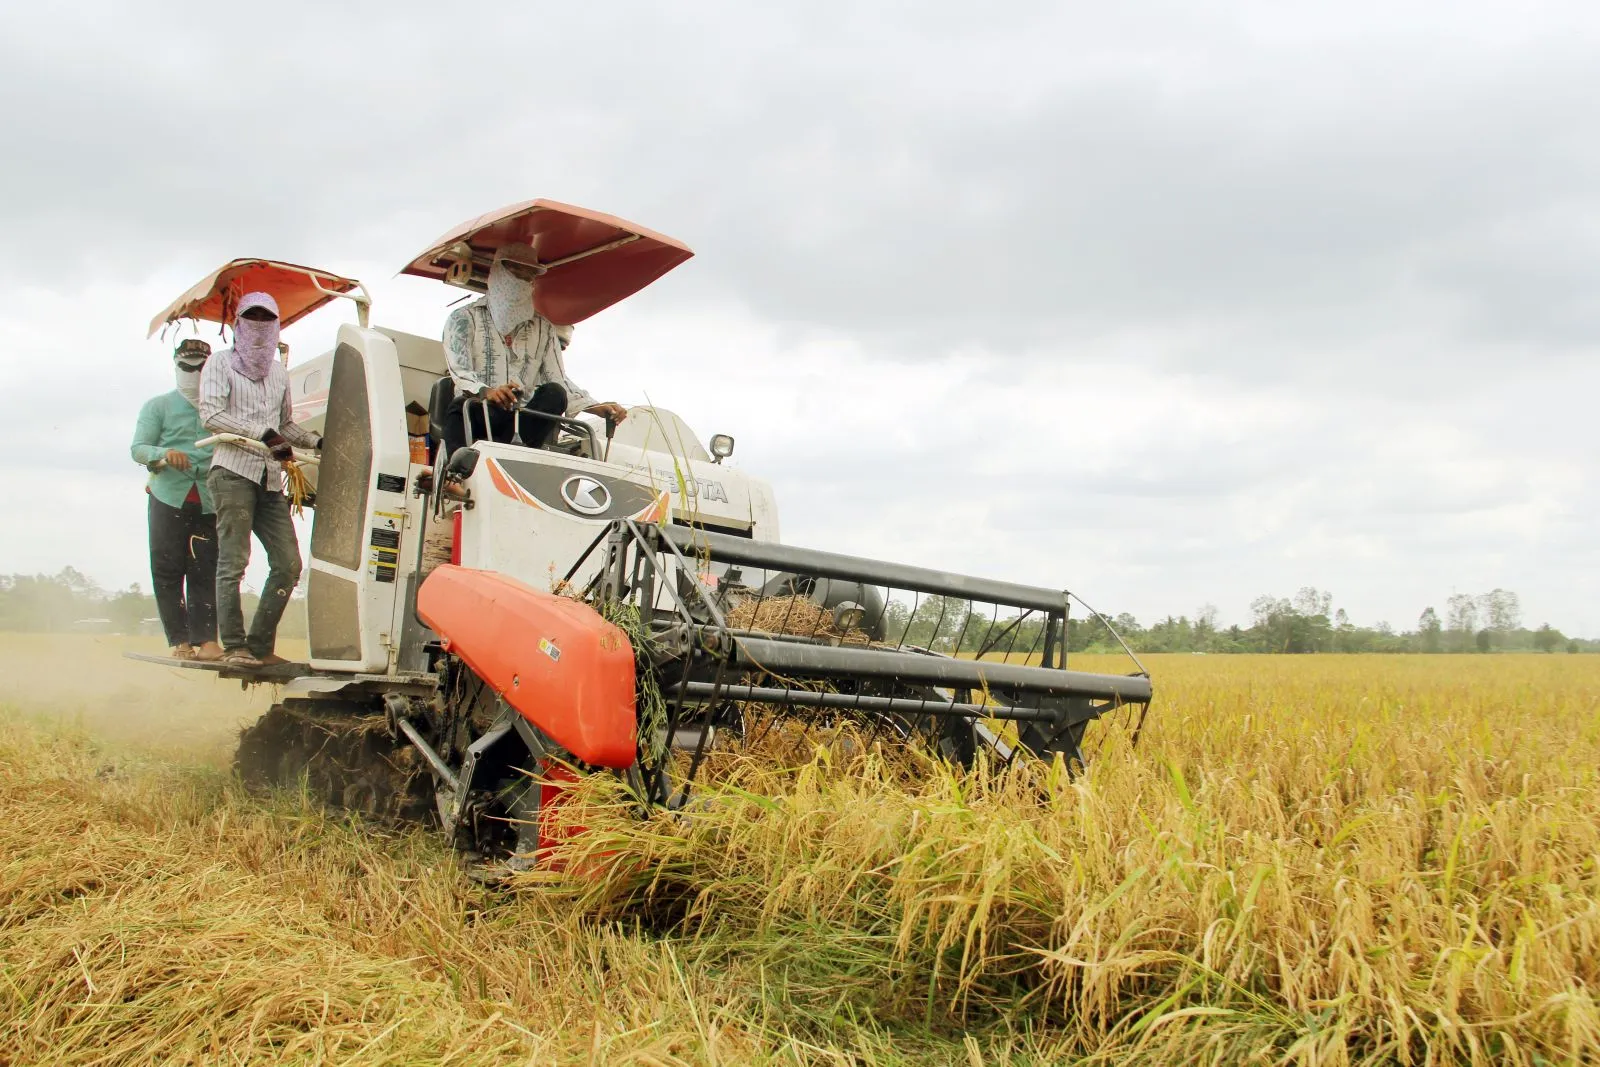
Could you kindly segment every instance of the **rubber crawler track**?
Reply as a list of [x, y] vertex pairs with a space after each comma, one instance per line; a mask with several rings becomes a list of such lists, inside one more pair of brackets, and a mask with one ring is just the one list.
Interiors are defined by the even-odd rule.
[[351, 811], [380, 822], [430, 823], [433, 791], [430, 775], [418, 751], [390, 737], [385, 717], [353, 708], [325, 711], [276, 704], [242, 733], [233, 765], [247, 787], [300, 789], [302, 783], [311, 796], [330, 807]]

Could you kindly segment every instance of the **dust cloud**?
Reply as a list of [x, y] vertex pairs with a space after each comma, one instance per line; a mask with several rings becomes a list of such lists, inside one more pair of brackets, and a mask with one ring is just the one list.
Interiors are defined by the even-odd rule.
[[[262, 685], [244, 691], [238, 682], [222, 680], [210, 672], [123, 659], [123, 652], [162, 654], [166, 649], [160, 638], [0, 633], [0, 715], [78, 727], [116, 747], [222, 766], [230, 763], [240, 729], [261, 715], [276, 700], [277, 687]], [[303, 659], [303, 642], [284, 642], [279, 654]]]

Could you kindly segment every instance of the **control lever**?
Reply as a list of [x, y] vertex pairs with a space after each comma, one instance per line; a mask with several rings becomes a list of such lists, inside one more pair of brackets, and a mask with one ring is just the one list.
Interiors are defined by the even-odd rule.
[[522, 412], [522, 389], [515, 383], [509, 383], [514, 391], [516, 403], [512, 410], [513, 432], [510, 442], [511, 444], [521, 446], [523, 442], [520, 436], [520, 427]]
[[601, 459], [604, 461], [609, 459], [609, 451], [612, 439], [614, 436], [617, 424], [613, 417], [608, 414], [605, 417], [605, 426], [606, 430], [605, 434], [606, 442], [605, 451]]

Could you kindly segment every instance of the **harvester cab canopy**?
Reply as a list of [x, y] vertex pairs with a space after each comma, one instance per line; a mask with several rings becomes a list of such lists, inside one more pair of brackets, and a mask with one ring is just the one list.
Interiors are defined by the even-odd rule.
[[515, 243], [533, 247], [538, 262], [527, 264], [539, 273], [534, 289], [535, 310], [558, 325], [571, 325], [584, 320], [634, 294], [693, 256], [692, 250], [679, 241], [614, 216], [545, 199], [536, 199], [514, 204], [467, 221], [435, 240], [402, 270], [403, 274], [433, 279], [480, 294], [486, 292], [487, 274], [498, 249]]
[[256, 258], [241, 258], [229, 261], [203, 278], [152, 319], [148, 335], [153, 336], [165, 327], [186, 320], [204, 320], [230, 326], [238, 303], [245, 294], [258, 291], [270, 293], [278, 304], [281, 324], [285, 327], [310, 314], [334, 299], [345, 298], [356, 302], [360, 324], [367, 325], [370, 298], [361, 282], [327, 271], [285, 262]]

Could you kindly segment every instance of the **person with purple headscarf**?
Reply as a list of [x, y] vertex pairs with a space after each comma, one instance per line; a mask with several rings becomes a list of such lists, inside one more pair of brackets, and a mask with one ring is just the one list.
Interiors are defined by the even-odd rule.
[[[217, 623], [227, 665], [251, 667], [285, 662], [275, 652], [276, 630], [303, 568], [284, 484], [282, 463], [293, 458], [292, 445], [320, 450], [323, 439], [293, 422], [288, 374], [283, 362], [277, 359], [280, 322], [277, 304], [269, 294], [255, 291], [241, 298], [234, 323], [234, 345], [207, 360], [200, 383], [199, 412], [204, 427], [214, 433], [228, 433], [263, 443], [260, 448], [229, 442], [216, 445], [206, 483], [217, 514]], [[269, 574], [248, 632], [244, 626], [239, 586], [249, 561], [252, 533], [268, 555]]]

